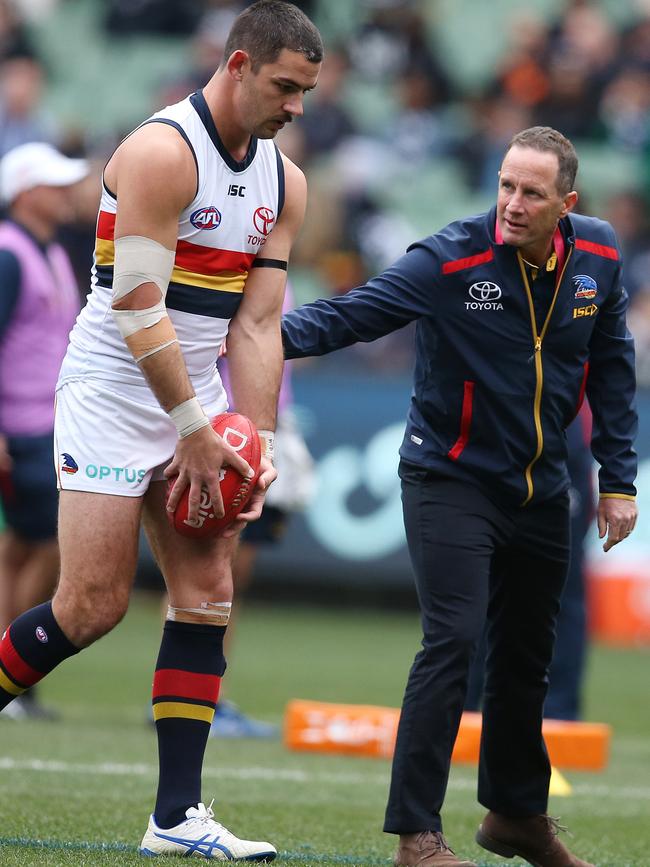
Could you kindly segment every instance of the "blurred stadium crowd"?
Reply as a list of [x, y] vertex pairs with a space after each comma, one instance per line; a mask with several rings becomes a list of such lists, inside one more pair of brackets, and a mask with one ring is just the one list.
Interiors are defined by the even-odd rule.
[[[637, 340], [640, 384], [650, 386], [650, 2], [646, 0], [540, 0], [524, 4], [509, 0], [486, 4], [463, 0], [306, 0], [296, 3], [315, 20], [325, 36], [327, 53], [317, 90], [307, 97], [304, 116], [284, 129], [277, 144], [304, 169], [309, 179], [310, 203], [304, 229], [292, 261], [292, 279], [298, 303], [323, 294], [343, 293], [392, 262], [412, 240], [434, 231], [453, 218], [489, 207], [495, 194], [497, 170], [504, 146], [514, 132], [537, 123], [556, 127], [574, 141], [582, 161], [580, 209], [612, 221], [623, 249], [626, 287], [631, 297], [630, 325]], [[153, 111], [202, 86], [219, 63], [225, 37], [235, 16], [247, 3], [236, 0], [0, 0], [0, 155], [17, 144], [35, 140], [52, 142], [69, 155], [90, 157], [97, 170], [81, 187], [76, 222], [66, 228], [61, 239], [71, 254], [82, 293], [88, 290], [101, 167], [123, 135]], [[360, 364], [388, 374], [411, 367], [411, 338], [408, 328], [377, 346], [354, 349]], [[449, 39], [448, 16], [454, 16], [456, 41]]]

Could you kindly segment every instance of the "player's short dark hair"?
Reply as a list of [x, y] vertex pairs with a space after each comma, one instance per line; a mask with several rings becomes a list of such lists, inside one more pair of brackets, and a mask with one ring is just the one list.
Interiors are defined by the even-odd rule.
[[552, 127], [536, 126], [524, 130], [514, 135], [506, 149], [506, 154], [513, 146], [526, 147], [543, 152], [552, 152], [557, 156], [559, 165], [556, 186], [559, 193], [565, 195], [573, 190], [578, 168], [578, 158], [574, 147], [570, 140]]
[[323, 56], [323, 44], [319, 31], [313, 23], [298, 7], [284, 0], [258, 0], [243, 11], [236, 19], [229, 33], [224, 50], [224, 60], [228, 59], [236, 49], [246, 51], [250, 57], [254, 73], [264, 64], [273, 63], [284, 49], [303, 54], [310, 63], [321, 63]]

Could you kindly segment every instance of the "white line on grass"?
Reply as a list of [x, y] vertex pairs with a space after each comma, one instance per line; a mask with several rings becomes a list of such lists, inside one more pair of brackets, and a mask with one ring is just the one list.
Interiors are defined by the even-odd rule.
[[[205, 768], [202, 776], [217, 779], [230, 779], [268, 781], [285, 781], [298, 783], [387, 784], [389, 777], [388, 772], [384, 774], [339, 773], [313, 772], [296, 769], [280, 769], [251, 766], [235, 768], [231, 767]], [[157, 767], [148, 764], [104, 763], [91, 764], [52, 760], [29, 759], [22, 760], [0, 755], [0, 770], [31, 771], [45, 773], [91, 774], [113, 776], [157, 776]], [[573, 794], [584, 796], [650, 800], [650, 786], [616, 786], [600, 783], [580, 783], [572, 785]], [[462, 791], [475, 789], [476, 781], [467, 779], [456, 779], [452, 777], [449, 784], [449, 789]]]

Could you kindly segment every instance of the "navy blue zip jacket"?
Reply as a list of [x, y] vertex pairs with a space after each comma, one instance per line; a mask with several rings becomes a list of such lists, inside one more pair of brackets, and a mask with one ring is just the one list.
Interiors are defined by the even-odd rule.
[[613, 228], [601, 220], [576, 214], [562, 220], [554, 236], [554, 253], [535, 276], [514, 247], [501, 243], [494, 208], [487, 213], [454, 222], [436, 234], [412, 245], [403, 257], [365, 285], [339, 297], [305, 305], [283, 316], [283, 339], [286, 358], [321, 355], [360, 341], [372, 341], [417, 319], [414, 388], [400, 455], [407, 461], [447, 475], [477, 483], [504, 504], [523, 506], [553, 498], [569, 488], [565, 431], [587, 395], [593, 414], [592, 452], [600, 465], [599, 482], [601, 496], [635, 497], [636, 455], [632, 445], [636, 434], [634, 347], [624, 319], [628, 298], [621, 282], [621, 261]]

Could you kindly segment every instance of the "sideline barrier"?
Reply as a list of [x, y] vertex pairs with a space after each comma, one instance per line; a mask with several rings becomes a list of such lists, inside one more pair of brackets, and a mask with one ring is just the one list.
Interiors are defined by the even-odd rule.
[[589, 628], [591, 635], [595, 638], [613, 645], [624, 647], [650, 645], [650, 582], [646, 564], [641, 568], [638, 563], [633, 562], [627, 569], [624, 563], [617, 569], [592, 569], [587, 584]]
[[[392, 758], [400, 712], [398, 709], [366, 705], [348, 705], [295, 699], [289, 702], [285, 711], [284, 726], [284, 743], [291, 750], [339, 753], [385, 758]], [[601, 770], [607, 765], [611, 732], [610, 726], [600, 723], [573, 722], [544, 720], [543, 732], [551, 762], [555, 767], [594, 771]], [[474, 763], [478, 762], [481, 728], [481, 713], [464, 713], [451, 760], [460, 763]]]

